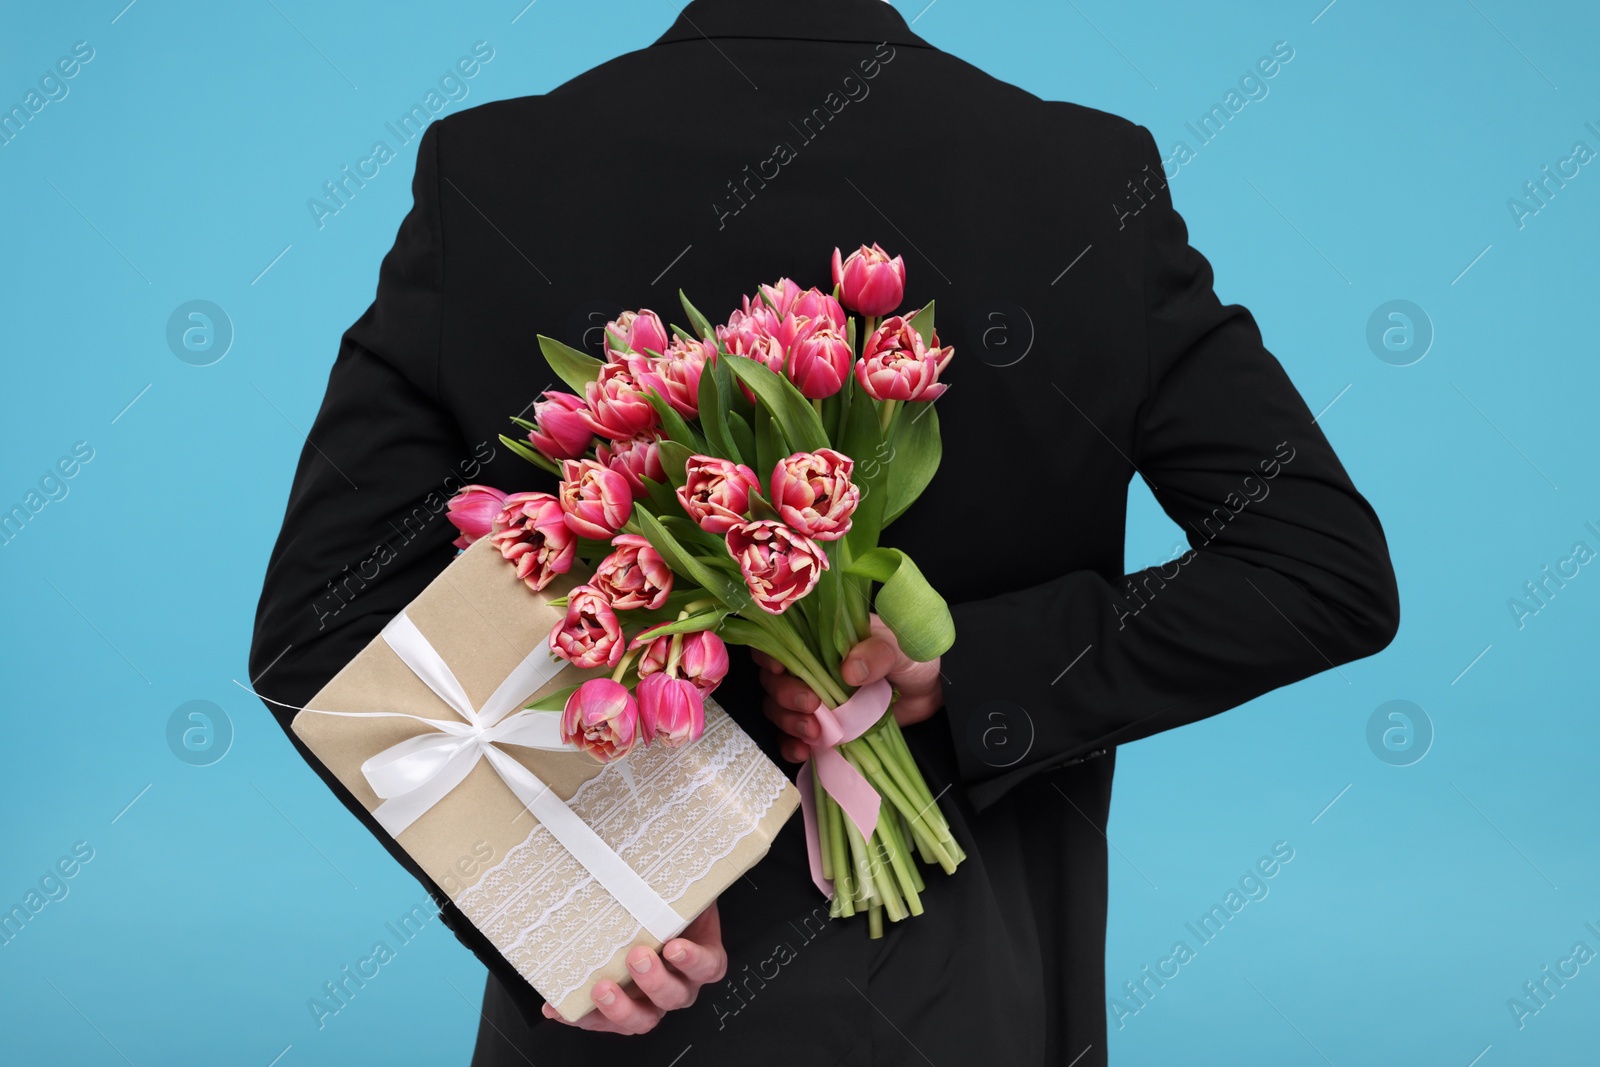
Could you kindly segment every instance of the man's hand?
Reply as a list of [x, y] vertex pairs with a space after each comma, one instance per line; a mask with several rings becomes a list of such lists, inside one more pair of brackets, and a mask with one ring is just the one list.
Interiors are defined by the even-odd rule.
[[[913, 661], [902, 652], [892, 631], [874, 613], [871, 617], [871, 635], [857, 644], [844, 659], [840, 667], [845, 683], [856, 687], [884, 677], [900, 692], [894, 707], [895, 720], [904, 727], [927, 719], [943, 706], [942, 679], [938, 658], [927, 662]], [[817, 738], [819, 727], [814, 714], [822, 701], [806, 683], [788, 673], [781, 663], [761, 652], [752, 650], [753, 659], [762, 667], [760, 681], [767, 694], [762, 710], [786, 735], [779, 748], [785, 758], [798, 763], [807, 758], [810, 743]]]
[[723, 980], [727, 967], [727, 956], [722, 944], [717, 906], [714, 902], [683, 930], [683, 934], [665, 943], [659, 955], [645, 946], [636, 946], [626, 958], [633, 976], [633, 987], [625, 989], [607, 979], [596, 983], [590, 993], [598, 1009], [569, 1024], [547, 1002], [543, 1009], [545, 1017], [587, 1030], [627, 1034], [642, 1034], [653, 1030], [667, 1011], [692, 1006], [702, 986]]

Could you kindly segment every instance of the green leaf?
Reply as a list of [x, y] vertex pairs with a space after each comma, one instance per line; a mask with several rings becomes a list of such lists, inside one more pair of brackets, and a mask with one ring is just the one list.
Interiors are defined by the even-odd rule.
[[782, 521], [781, 515], [773, 504], [756, 489], [751, 489], [748, 494], [748, 506], [753, 520], [763, 520]]
[[932, 401], [920, 402], [905, 402], [896, 414], [890, 440], [891, 461], [887, 465], [887, 498], [882, 524], [886, 527], [901, 515], [916, 501], [935, 475], [941, 459], [942, 447], [937, 414]]
[[553, 691], [524, 706], [528, 709], [551, 712], [559, 712], [564, 710], [567, 701], [582, 683], [576, 685], [568, 686]]
[[661, 421], [664, 434], [668, 439], [686, 444], [693, 452], [704, 452], [706, 447], [705, 441], [700, 435], [671, 405], [655, 388], [646, 388], [643, 393], [655, 409]]
[[552, 370], [579, 396], [584, 396], [586, 384], [597, 379], [604, 362], [544, 335], [538, 335], [537, 339], [542, 353]]
[[689, 300], [680, 288], [680, 300], [687, 316], [700, 337], [715, 340], [715, 332], [708, 320]]
[[932, 346], [932, 337], [934, 329], [934, 300], [930, 302], [909, 317], [908, 321], [918, 333], [925, 345]]
[[678, 509], [677, 513], [658, 516], [659, 520], [679, 541], [687, 549], [695, 549], [702, 553], [722, 553], [722, 558], [732, 560], [726, 553], [726, 542], [721, 536], [708, 533], [702, 529]]
[[792, 660], [793, 656], [771, 632], [761, 625], [750, 620], [731, 616], [723, 621], [718, 634], [728, 643], [752, 647], [786, 664]]
[[777, 424], [765, 407], [758, 405], [755, 411], [756, 461], [754, 472], [763, 485], [767, 484], [778, 461], [789, 454], [785, 447]]
[[504, 435], [498, 435], [500, 440], [509, 450], [532, 464], [559, 476], [561, 472], [558, 466], [554, 462], [535, 450], [525, 443], [508, 437]]
[[673, 487], [668, 483], [659, 482], [645, 476], [641, 476], [641, 481], [645, 485], [651, 505], [661, 514], [667, 514], [677, 509], [679, 505], [673, 492]]
[[846, 573], [862, 576], [882, 583], [874, 602], [877, 614], [896, 636], [902, 651], [913, 660], [926, 663], [947, 651], [955, 641], [954, 623], [947, 604], [926, 580], [909, 556], [897, 549], [878, 547], [856, 558], [845, 569]]
[[884, 445], [875, 404], [864, 393], [852, 397], [841, 442], [841, 449], [854, 460], [852, 480], [860, 489], [860, 500], [852, 517], [847, 540], [853, 554], [858, 556], [877, 545], [886, 503], [885, 485], [890, 468], [888, 448]]
[[694, 453], [689, 446], [676, 440], [664, 439], [657, 443], [659, 457], [671, 488], [675, 489], [686, 484], [686, 466], [689, 459]]
[[678, 574], [695, 582], [733, 612], [753, 608], [753, 602], [742, 580], [708, 566], [691, 555], [658, 519], [637, 503], [634, 508], [634, 518], [638, 523], [643, 534], [671, 568]]
[[828, 446], [828, 439], [819, 415], [811, 404], [787, 378], [769, 369], [763, 364], [744, 356], [729, 354], [722, 358], [736, 377], [754, 392], [761, 406], [767, 409], [781, 428], [790, 451], [813, 451]]
[[836, 636], [841, 583], [850, 580], [840, 573], [838, 559], [840, 547], [836, 540], [823, 543], [829, 563], [828, 569], [824, 571], [814, 592], [806, 600], [815, 598], [817, 602], [816, 619], [820, 624], [819, 642], [822, 662], [829, 672], [837, 678], [844, 650], [837, 649]]
[[697, 614], [654, 627], [648, 627], [650, 639], [680, 633], [690, 633], [717, 629], [729, 612], [722, 610], [716, 610]]
[[[728, 413], [715, 367], [709, 363], [702, 368], [697, 399], [700, 424], [711, 450], [718, 456], [737, 462], [744, 462], [738, 447], [729, 430]], [[722, 377], [728, 377], [725, 370]]]
[[736, 444], [740, 461], [747, 466], [755, 466], [757, 461], [757, 451], [756, 438], [750, 424], [737, 411], [729, 410], [727, 423], [730, 435]]

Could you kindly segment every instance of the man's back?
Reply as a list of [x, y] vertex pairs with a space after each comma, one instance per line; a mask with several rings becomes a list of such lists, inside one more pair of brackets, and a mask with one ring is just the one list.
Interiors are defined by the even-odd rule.
[[[440, 489], [459, 470], [509, 491], [554, 485], [496, 443], [510, 416], [556, 382], [533, 340], [541, 332], [594, 352], [603, 325], [625, 307], [651, 307], [676, 322], [679, 288], [713, 319], [727, 314], [755, 277], [825, 285], [829, 252], [875, 241], [906, 257], [908, 308], [936, 300], [940, 339], [957, 350], [938, 406], [945, 456], [935, 482], [885, 537], [909, 552], [954, 608], [958, 640], [945, 661], [946, 711], [906, 732], [972, 863], [928, 881], [927, 912], [870, 943], [861, 930], [820, 922], [796, 819], [764, 863], [721, 899], [730, 978], [623, 1050], [665, 1064], [690, 1044], [712, 1063], [758, 1055], [774, 1063], [1104, 1062], [1105, 826], [1115, 745], [1207, 715], [1387, 643], [1396, 609], [1382, 533], [1242, 308], [1221, 307], [1170, 203], [1155, 146], [1143, 128], [1104, 112], [1037, 99], [925, 44], [880, 0], [816, 0], [803, 6], [696, 0], [657, 44], [604, 64], [545, 95], [484, 105], [432, 124], [419, 147], [414, 208], [384, 264], [376, 303], [348, 333], [299, 471], [260, 607], [253, 672], [291, 645], [270, 676], [269, 696], [301, 704], [450, 560]], [[572, 1063], [622, 1047], [511, 1008], [510, 997], [534, 998], [447, 906], [446, 917], [512, 990], [491, 980], [478, 1062]], [[1197, 549], [1179, 568], [1130, 585], [1121, 563], [1127, 483], [1141, 473]], [[752, 666], [738, 655], [720, 701], [776, 760]]]

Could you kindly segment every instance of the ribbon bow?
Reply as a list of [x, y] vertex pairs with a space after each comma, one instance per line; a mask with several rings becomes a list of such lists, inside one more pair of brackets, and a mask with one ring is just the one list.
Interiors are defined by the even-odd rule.
[[869, 781], [834, 747], [861, 736], [880, 719], [892, 700], [893, 688], [887, 680], [879, 679], [862, 687], [836, 708], [819, 707], [815, 714], [819, 727], [819, 737], [810, 747], [809, 758], [797, 773], [810, 870], [814, 884], [831, 900], [833, 893], [832, 885], [822, 872], [818, 819], [812, 782], [813, 764], [818, 780], [866, 840], [877, 827], [881, 798]]
[[461, 721], [432, 719], [403, 712], [344, 712], [303, 709], [314, 713], [344, 717], [404, 717], [426, 724], [431, 730], [398, 743], [366, 760], [360, 770], [382, 802], [372, 815], [395, 838], [460, 784], [484, 758], [527, 809], [634, 918], [661, 943], [677, 935], [688, 923], [540, 779], [499, 747], [503, 744], [554, 751], [576, 751], [560, 738], [559, 715], [519, 707], [528, 697], [566, 665], [541, 643], [514, 669], [480, 708], [475, 708], [447, 663], [404, 612], [393, 617], [381, 632], [384, 640], [418, 677], [461, 717]]

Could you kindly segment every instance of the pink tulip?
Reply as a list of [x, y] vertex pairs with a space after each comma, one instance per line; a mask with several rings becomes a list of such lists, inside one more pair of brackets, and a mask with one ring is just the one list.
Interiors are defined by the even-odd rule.
[[932, 401], [949, 387], [938, 381], [938, 376], [953, 355], [953, 348], [939, 348], [936, 331], [932, 334], [933, 348], [926, 347], [917, 332], [904, 317], [896, 316], [888, 319], [865, 340], [861, 359], [854, 365], [857, 380], [868, 395], [877, 400]]
[[[730, 663], [726, 645], [714, 631], [698, 631], [682, 635], [679, 658], [673, 675], [692, 681], [706, 696], [714, 691], [728, 673]], [[646, 648], [635, 663], [640, 678], [664, 671], [669, 660], [672, 635], [651, 636], [654, 632], [671, 623], [663, 623], [640, 632], [629, 645], [632, 650], [642, 645]]]
[[777, 337], [770, 335], [759, 336], [747, 346], [743, 339], [737, 338], [728, 345], [728, 352], [749, 358], [764, 365], [776, 373], [782, 373], [786, 354], [782, 343]]
[[645, 537], [631, 534], [621, 534], [611, 539], [615, 550], [599, 562], [590, 583], [609, 600], [613, 609], [620, 611], [640, 609], [656, 610], [663, 605], [672, 589], [674, 576], [671, 570]]
[[559, 489], [559, 499], [566, 523], [572, 532], [581, 537], [599, 540], [608, 539], [618, 532], [631, 514], [633, 505], [632, 493], [627, 480], [620, 474], [592, 459], [563, 461], [563, 479]]
[[731, 528], [726, 535], [728, 548], [738, 564], [757, 606], [771, 614], [781, 614], [796, 601], [811, 591], [828, 565], [826, 554], [815, 541], [778, 521], [758, 520]]
[[592, 432], [613, 440], [624, 440], [655, 429], [658, 422], [657, 412], [640, 387], [634, 373], [635, 357], [629, 357], [629, 362], [611, 362], [602, 367], [596, 380], [585, 384], [586, 405], [577, 412], [578, 416]]
[[549, 640], [551, 651], [581, 669], [616, 666], [626, 647], [621, 623], [605, 594], [592, 585], [579, 585], [569, 593], [566, 616], [552, 631]]
[[803, 291], [798, 284], [785, 276], [773, 285], [764, 284], [760, 285], [757, 297], [750, 301], [758, 300], [770, 308], [779, 320], [787, 315], [795, 301], [802, 295]]
[[859, 502], [860, 488], [852, 483], [853, 459], [829, 448], [822, 448], [812, 452], [797, 452], [778, 462], [771, 476], [771, 501], [787, 524], [806, 536], [823, 541], [838, 540], [850, 530], [852, 514]]
[[844, 310], [839, 301], [831, 295], [817, 288], [813, 287], [798, 296], [788, 309], [788, 313], [803, 321], [825, 321], [841, 332], [845, 329], [847, 318]]
[[658, 354], [664, 353], [668, 345], [669, 334], [659, 316], [653, 311], [643, 309], [639, 311], [623, 311], [615, 321], [608, 323], [605, 332], [605, 345], [609, 360], [616, 361], [631, 353], [643, 356], [650, 352]]
[[[727, 325], [715, 327], [717, 338], [729, 353], [741, 355], [761, 363], [777, 373], [782, 373], [786, 350], [783, 343], [776, 335], [782, 328], [782, 320], [769, 308], [757, 301], [753, 303], [747, 298], [748, 311], [733, 311]], [[747, 398], [754, 402], [754, 394], [740, 381], [739, 386]]]
[[534, 591], [543, 590], [556, 575], [569, 571], [575, 556], [577, 542], [566, 523], [559, 499], [542, 491], [507, 495], [487, 537], [497, 547], [504, 558], [515, 563], [517, 576]]
[[796, 341], [814, 328], [822, 326], [831, 327], [843, 335], [847, 320], [844, 310], [832, 296], [814, 288], [798, 294], [779, 309], [773, 308], [778, 317], [777, 324], [769, 327], [769, 332], [783, 345], [786, 352], [792, 353]]
[[622, 684], [609, 678], [591, 678], [581, 684], [568, 699], [560, 720], [560, 735], [563, 742], [575, 744], [604, 763], [625, 756], [639, 738], [640, 710], [633, 694]]
[[578, 414], [586, 407], [584, 401], [573, 394], [555, 391], [545, 391], [543, 399], [533, 404], [533, 421], [539, 428], [528, 433], [529, 440], [540, 453], [557, 462], [585, 455], [593, 443], [594, 431]]
[[712, 342], [675, 337], [661, 357], [634, 362], [634, 378], [640, 388], [654, 388], [680, 414], [689, 419], [697, 418], [700, 380], [706, 361], [715, 357], [717, 347]]
[[852, 353], [845, 336], [826, 319], [812, 319], [790, 347], [786, 370], [787, 375], [803, 395], [811, 399], [821, 399], [837, 394], [850, 372]]
[[659, 440], [654, 434], [646, 433], [623, 441], [613, 441], [598, 445], [596, 449], [598, 462], [619, 474], [626, 480], [635, 499], [644, 499], [649, 495], [642, 479], [646, 477], [658, 482], [665, 482], [666, 478], [659, 454]]
[[887, 314], [899, 306], [904, 296], [905, 268], [901, 256], [891, 257], [875, 242], [871, 247], [864, 245], [842, 261], [839, 248], [834, 249], [832, 264], [833, 279], [844, 305], [863, 315], [878, 316]]
[[458, 548], [464, 549], [474, 542], [492, 532], [494, 519], [501, 511], [506, 494], [500, 490], [487, 486], [473, 484], [466, 486], [450, 499], [447, 505], [447, 518], [462, 534], [452, 543]]
[[629, 644], [630, 650], [643, 647], [643, 651], [635, 662], [635, 667], [641, 679], [655, 673], [664, 671], [670, 655], [670, 646], [673, 635], [668, 634], [652, 638], [653, 633], [669, 625], [671, 622], [664, 622], [641, 631]]
[[760, 489], [759, 479], [749, 467], [722, 458], [697, 454], [690, 457], [686, 464], [686, 483], [676, 489], [677, 498], [687, 514], [705, 531], [715, 534], [724, 533], [745, 521], [750, 489]]
[[[744, 297], [742, 310], [735, 310], [730, 316], [727, 324], [716, 326], [715, 332], [718, 339], [729, 353], [741, 355], [761, 363], [776, 373], [782, 373], [787, 353], [783, 343], [776, 335], [782, 330], [782, 319], [759, 298]], [[755, 403], [754, 393], [740, 380], [738, 386], [747, 399]]]
[[640, 729], [647, 744], [659, 741], [667, 747], [676, 747], [699, 738], [705, 730], [704, 695], [692, 682], [662, 673], [654, 673], [641, 679], [637, 686]]
[[699, 631], [684, 635], [677, 671], [680, 676], [694, 683], [704, 694], [709, 695], [727, 675], [730, 666], [727, 648], [723, 640], [713, 631]]

